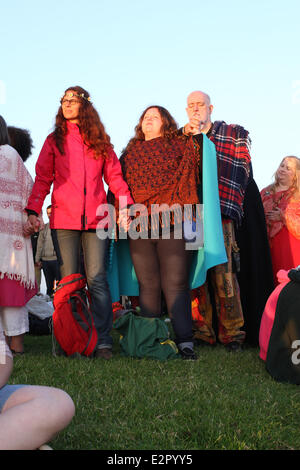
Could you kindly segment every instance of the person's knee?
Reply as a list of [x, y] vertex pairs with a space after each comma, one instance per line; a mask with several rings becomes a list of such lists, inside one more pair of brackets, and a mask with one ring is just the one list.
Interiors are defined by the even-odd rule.
[[186, 277], [179, 277], [174, 275], [174, 276], [171, 275], [167, 277], [169, 278], [165, 278], [162, 283], [162, 288], [164, 292], [169, 292], [181, 294], [187, 292], [185, 291], [190, 291], [187, 279]]
[[67, 426], [75, 414], [75, 406], [71, 397], [64, 391], [59, 388], [38, 386], [32, 389], [31, 403], [32, 413], [32, 418], [36, 417], [37, 423], [40, 415], [42, 418], [42, 425], [51, 432], [57, 432]]
[[[50, 413], [54, 420], [54, 425], [58, 425], [61, 429], [68, 425], [72, 419], [75, 413], [75, 406], [73, 401], [71, 397], [63, 390], [56, 388], [50, 388], [46, 390], [45, 399], [49, 404], [50, 408]], [[48, 418], [51, 419], [51, 416]]]
[[149, 277], [147, 278], [139, 279], [139, 284], [140, 288], [143, 292], [147, 292], [151, 293], [156, 292], [161, 292], [161, 284], [159, 278], [155, 277]]
[[90, 272], [86, 272], [86, 277], [88, 286], [91, 291], [99, 289], [106, 288], [108, 284], [107, 279], [106, 272], [105, 270], [101, 270], [96, 273]]

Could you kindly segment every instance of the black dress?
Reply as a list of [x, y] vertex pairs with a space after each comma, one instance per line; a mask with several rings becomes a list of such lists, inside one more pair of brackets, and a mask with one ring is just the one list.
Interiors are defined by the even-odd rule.
[[253, 178], [254, 177], [250, 177], [245, 193], [244, 200], [244, 215], [242, 224], [235, 232], [237, 244], [240, 249], [240, 270], [237, 274], [240, 290], [240, 294], [244, 317], [244, 329], [246, 333], [246, 343], [252, 346], [258, 346], [259, 342], [259, 331], [261, 319], [267, 299], [274, 289], [273, 275], [271, 258], [266, 226], [264, 210], [259, 190]]
[[296, 384], [300, 384], [300, 270], [294, 269], [289, 272], [290, 282], [284, 286], [279, 295], [276, 308], [273, 326], [269, 342], [266, 363], [267, 370], [274, 379], [281, 382], [286, 382]]

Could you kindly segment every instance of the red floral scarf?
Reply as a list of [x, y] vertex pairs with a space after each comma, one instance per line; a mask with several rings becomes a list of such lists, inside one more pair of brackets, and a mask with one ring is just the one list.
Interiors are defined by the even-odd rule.
[[170, 206], [174, 204], [180, 204], [180, 206], [199, 203], [197, 188], [200, 179], [199, 170], [200, 155], [198, 142], [193, 137], [179, 136], [176, 135], [169, 140], [161, 137], [146, 141], [134, 141], [120, 159], [122, 166], [124, 178], [129, 186], [132, 196], [135, 202], [145, 205], [150, 213], [152, 204], [167, 204]]

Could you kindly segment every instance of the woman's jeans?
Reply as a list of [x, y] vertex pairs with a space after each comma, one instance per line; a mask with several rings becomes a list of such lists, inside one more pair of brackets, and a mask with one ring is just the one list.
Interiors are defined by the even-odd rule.
[[107, 241], [99, 239], [95, 231], [88, 231], [57, 229], [56, 232], [61, 264], [60, 267], [61, 277], [84, 271], [91, 296], [91, 309], [95, 325], [98, 335], [98, 348], [112, 348], [112, 339], [110, 335], [113, 317], [112, 310], [112, 301], [106, 275], [105, 264]]

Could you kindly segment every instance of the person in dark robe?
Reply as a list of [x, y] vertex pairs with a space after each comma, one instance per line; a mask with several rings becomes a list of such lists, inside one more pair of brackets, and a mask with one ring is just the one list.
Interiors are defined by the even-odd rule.
[[265, 216], [262, 202], [258, 187], [251, 174], [246, 188], [243, 207], [244, 211], [244, 216], [240, 227], [236, 229], [236, 239], [240, 252], [240, 269], [237, 273], [244, 318], [247, 344], [251, 346], [257, 346], [261, 319], [266, 302], [274, 287], [271, 255], [267, 235]]
[[270, 375], [277, 381], [295, 384], [300, 384], [300, 265], [298, 267], [289, 271], [288, 276], [290, 280], [282, 289], [279, 295], [277, 302], [274, 321], [270, 337], [267, 353], [266, 364], [266, 368]]

